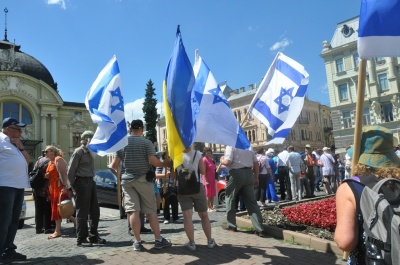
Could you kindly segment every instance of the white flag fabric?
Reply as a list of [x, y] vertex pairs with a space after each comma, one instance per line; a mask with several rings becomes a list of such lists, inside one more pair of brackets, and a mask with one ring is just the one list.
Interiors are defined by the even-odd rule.
[[202, 142], [220, 144], [232, 146], [241, 149], [251, 149], [250, 143], [244, 132], [240, 126], [213, 75], [208, 67], [199, 55], [196, 49], [195, 56], [195, 62], [193, 68], [195, 79], [195, 85], [193, 91], [194, 95], [193, 106], [194, 113], [195, 118], [196, 134], [195, 142]]
[[126, 146], [128, 142], [127, 137], [127, 130], [124, 112], [124, 104], [121, 87], [120, 74], [118, 63], [116, 57], [114, 56], [100, 73], [87, 94], [85, 102], [87, 108], [90, 113], [93, 122], [99, 124], [88, 148], [92, 151], [101, 156], [115, 152]]
[[301, 112], [304, 103], [304, 99], [309, 81], [309, 74], [305, 71], [304, 67], [297, 62], [281, 53], [278, 53], [262, 81], [258, 90], [254, 97], [250, 106], [249, 111], [263, 123], [268, 127], [268, 133], [272, 136], [272, 140], [265, 144], [282, 144], [289, 133], [296, 120]]
[[358, 53], [360, 59], [370, 59], [374, 57], [396, 57], [400, 56], [400, 0], [362, 0], [361, 4], [358, 37]]

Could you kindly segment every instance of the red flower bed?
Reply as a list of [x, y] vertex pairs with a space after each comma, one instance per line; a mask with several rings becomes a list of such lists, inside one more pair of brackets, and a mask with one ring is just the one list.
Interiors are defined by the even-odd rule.
[[287, 220], [291, 221], [298, 224], [302, 224], [325, 229], [329, 231], [334, 231], [336, 226], [336, 203], [335, 196], [328, 199], [310, 203], [303, 203], [296, 206], [285, 208], [281, 210], [281, 213], [286, 216]]

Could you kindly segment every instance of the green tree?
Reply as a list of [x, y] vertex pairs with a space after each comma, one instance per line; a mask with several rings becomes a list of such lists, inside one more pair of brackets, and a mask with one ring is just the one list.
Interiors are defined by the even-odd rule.
[[158, 115], [156, 106], [157, 104], [157, 99], [154, 97], [156, 96], [155, 92], [155, 88], [153, 87], [154, 83], [150, 79], [146, 85], [147, 85], [147, 87], [145, 93], [145, 98], [142, 109], [144, 114], [144, 118], [146, 126], [146, 132], [147, 130], [145, 137], [151, 141], [153, 143], [157, 142], [157, 133], [156, 128]]

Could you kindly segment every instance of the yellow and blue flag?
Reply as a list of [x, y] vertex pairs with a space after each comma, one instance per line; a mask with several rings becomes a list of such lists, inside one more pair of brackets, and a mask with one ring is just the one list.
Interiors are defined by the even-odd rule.
[[183, 161], [183, 151], [193, 144], [195, 137], [194, 114], [192, 108], [193, 88], [195, 80], [191, 64], [184, 47], [179, 26], [178, 25], [175, 44], [167, 69], [163, 87], [163, 99], [166, 123], [167, 142], [169, 155], [174, 162], [174, 167], [181, 165]]

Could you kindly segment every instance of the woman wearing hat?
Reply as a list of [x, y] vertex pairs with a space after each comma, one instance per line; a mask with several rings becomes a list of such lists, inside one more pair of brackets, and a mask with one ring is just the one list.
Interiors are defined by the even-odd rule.
[[[368, 126], [363, 128], [359, 161], [353, 170], [353, 178], [371, 187], [382, 178], [400, 178], [400, 159], [395, 154], [393, 150], [393, 134], [389, 129], [379, 126]], [[348, 264], [367, 264], [364, 258], [366, 250], [364, 243], [365, 233], [363, 227], [363, 221], [359, 204], [360, 196], [364, 186], [356, 181], [344, 182], [338, 189], [336, 196], [337, 226], [335, 232], [335, 240], [339, 248], [349, 253]]]

